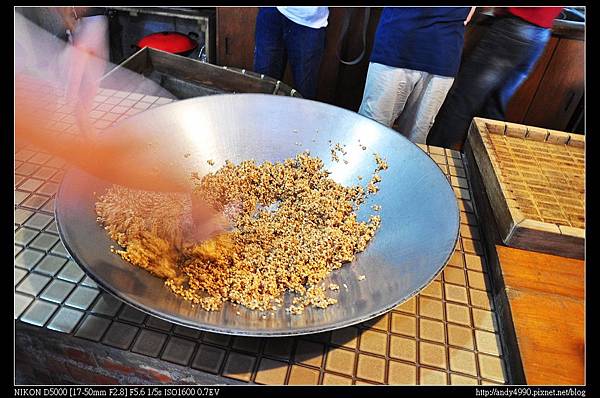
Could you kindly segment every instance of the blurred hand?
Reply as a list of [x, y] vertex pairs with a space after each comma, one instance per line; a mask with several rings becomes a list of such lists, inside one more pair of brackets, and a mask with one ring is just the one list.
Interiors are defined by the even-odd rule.
[[[192, 183], [190, 178], [184, 178], [180, 172], [157, 163], [152, 153], [156, 150], [138, 130], [138, 126], [132, 125], [120, 128], [119, 134], [94, 134], [89, 117], [99, 83], [107, 65], [108, 48], [106, 35], [107, 21], [105, 16], [83, 18], [76, 23], [73, 45], [68, 44], [31, 22], [15, 12], [15, 74], [14, 78], [15, 106], [15, 139], [22, 143], [32, 144], [94, 175], [111, 182], [133, 188], [169, 192], [191, 192]], [[136, 79], [142, 79], [137, 87], [141, 87], [139, 92], [166, 97], [168, 93], [154, 82], [126, 69], [120, 68], [111, 73], [111, 87], [126, 86]], [[57, 119], [73, 111], [73, 107], [65, 107], [65, 91], [67, 87], [71, 103], [76, 108], [78, 124], [83, 134], [75, 135], [52, 129]], [[184, 157], [184, 152], [172, 155], [179, 160]]]
[[78, 126], [82, 134], [87, 137], [94, 137], [96, 132], [90, 120], [89, 114], [93, 107], [94, 99], [99, 89], [100, 79], [104, 74], [108, 61], [108, 21], [106, 16], [93, 16], [77, 20], [77, 23], [72, 31], [73, 45], [66, 47], [65, 60], [68, 68], [67, 83], [67, 100], [74, 105]]
[[221, 233], [229, 231], [234, 228], [224, 212], [218, 212], [210, 207], [207, 203], [196, 194], [192, 192], [192, 217], [193, 225], [188, 237], [189, 240], [197, 242], [201, 242]]
[[[175, 180], [170, 168], [158, 167], [152, 156], [142, 156], [151, 151], [147, 138], [139, 134], [135, 125], [122, 128], [118, 134], [97, 135], [88, 115], [93, 107], [100, 81], [108, 65], [108, 22], [106, 16], [98, 16], [75, 19], [69, 8], [60, 8], [66, 28], [71, 29], [73, 41], [68, 44], [36, 26], [19, 15], [15, 15], [16, 26], [15, 45], [15, 139], [33, 145], [65, 160], [102, 179], [131, 188], [170, 192], [191, 192], [191, 180]], [[196, 199], [193, 203], [193, 223], [191, 241], [201, 242], [219, 233], [230, 229], [227, 219], [207, 206], [204, 202]], [[82, 135], [73, 135], [52, 129], [58, 114], [70, 113], [71, 109], [75, 110], [76, 119]], [[137, 75], [121, 70], [113, 74], [113, 87], [122, 82], [125, 87]], [[148, 89], [161, 88], [147, 79]], [[65, 90], [67, 94], [66, 100], [74, 107], [65, 108]], [[150, 93], [160, 95], [161, 91], [157, 90]]]
[[47, 81], [28, 76], [26, 77], [17, 77], [15, 81], [15, 137], [57, 156], [61, 157], [70, 163], [94, 175], [114, 183], [132, 188], [168, 192], [191, 192], [192, 186], [191, 178], [173, 178], [173, 174], [180, 175], [176, 170], [171, 170], [167, 167], [158, 167], [153, 156], [143, 156], [152, 152], [152, 148], [148, 146], [148, 139], [138, 133], [136, 125], [122, 127], [117, 134], [100, 134], [96, 136], [88, 137], [57, 132], [52, 129], [57, 110], [61, 105], [61, 90], [54, 87]]

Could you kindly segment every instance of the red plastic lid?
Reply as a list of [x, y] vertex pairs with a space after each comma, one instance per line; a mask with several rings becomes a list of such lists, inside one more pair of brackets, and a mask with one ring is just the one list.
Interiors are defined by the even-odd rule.
[[176, 54], [182, 53], [193, 50], [198, 44], [186, 35], [176, 32], [160, 32], [146, 36], [139, 41], [137, 45], [139, 48], [148, 47]]

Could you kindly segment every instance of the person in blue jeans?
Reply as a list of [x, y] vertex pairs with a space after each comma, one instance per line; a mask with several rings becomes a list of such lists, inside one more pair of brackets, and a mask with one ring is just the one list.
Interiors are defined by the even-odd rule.
[[282, 79], [288, 60], [290, 65], [293, 77], [295, 89], [305, 98], [315, 99], [317, 92], [319, 70], [325, 46], [326, 29], [329, 13], [328, 7], [260, 7], [256, 20], [254, 62], [254, 71], [278, 79]]
[[512, 97], [531, 72], [542, 54], [550, 38], [552, 23], [563, 7], [508, 7], [496, 9], [492, 24], [470, 55], [464, 62], [438, 114], [426, 140], [426, 144], [458, 150], [462, 150], [471, 121], [476, 116], [504, 121], [507, 105]]

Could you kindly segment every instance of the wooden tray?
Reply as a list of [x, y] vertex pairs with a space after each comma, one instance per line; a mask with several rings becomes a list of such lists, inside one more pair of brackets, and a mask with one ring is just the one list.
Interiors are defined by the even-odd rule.
[[469, 131], [468, 141], [484, 184], [503, 242], [508, 246], [576, 258], [583, 258], [585, 235], [584, 196], [585, 173], [584, 160], [585, 136], [488, 119], [474, 118]]

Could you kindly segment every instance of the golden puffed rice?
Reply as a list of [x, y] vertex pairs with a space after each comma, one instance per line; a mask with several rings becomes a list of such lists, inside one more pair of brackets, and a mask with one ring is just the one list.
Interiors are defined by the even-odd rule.
[[[274, 310], [283, 306], [282, 296], [287, 290], [295, 294], [292, 305], [285, 309], [293, 314], [301, 314], [306, 306], [323, 308], [336, 303], [336, 299], [326, 296], [326, 289], [318, 285], [334, 270], [353, 260], [356, 254], [364, 250], [380, 225], [380, 216], [373, 216], [367, 221], [358, 221], [356, 213], [366, 194], [361, 186], [344, 187], [332, 180], [320, 159], [302, 153], [281, 163], [266, 162], [258, 166], [254, 161], [245, 161], [236, 166], [228, 161], [217, 171], [201, 178], [194, 176], [197, 185], [194, 194], [218, 211], [228, 214], [234, 228], [199, 244], [188, 240], [185, 233], [192, 228], [190, 197], [182, 194], [171, 194], [134, 190], [114, 185], [95, 203], [98, 220], [123, 250], [112, 249], [127, 261], [165, 279], [165, 284], [175, 293], [206, 310], [218, 310], [226, 300], [256, 310]], [[387, 169], [387, 163], [376, 155], [377, 171]], [[340, 286], [331, 284], [328, 288], [338, 291]], [[237, 210], [226, 213], [232, 206]]]

